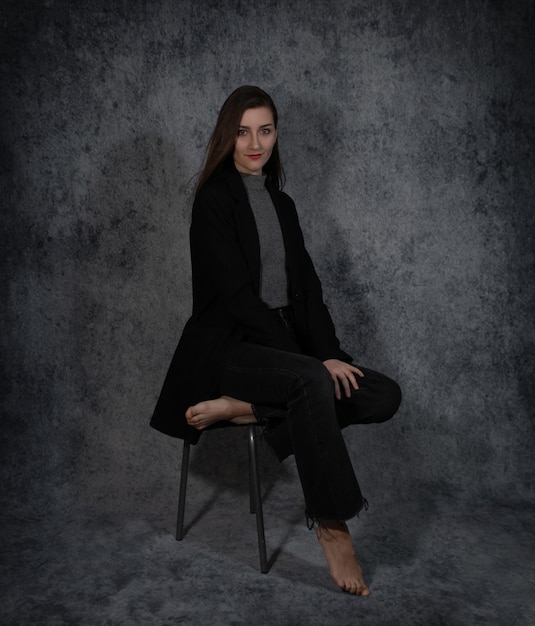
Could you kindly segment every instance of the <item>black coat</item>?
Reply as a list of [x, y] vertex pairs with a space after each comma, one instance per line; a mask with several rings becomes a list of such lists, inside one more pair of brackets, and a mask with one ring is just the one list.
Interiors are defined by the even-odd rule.
[[351, 357], [341, 350], [330, 315], [323, 301], [321, 285], [305, 247], [294, 203], [288, 195], [267, 184], [268, 190], [275, 206], [280, 223], [284, 241], [289, 301], [294, 311], [297, 343], [286, 331], [259, 297], [260, 271], [260, 251], [258, 233], [244, 184], [238, 171], [232, 166], [215, 175], [199, 192], [194, 201], [190, 234], [193, 293], [193, 309], [191, 317], [186, 324], [169, 369], [151, 421], [153, 427], [169, 435], [197, 443], [201, 432], [187, 425], [184, 415], [188, 407], [200, 401], [219, 397], [218, 386], [222, 366], [228, 349], [243, 340], [282, 350], [310, 355], [323, 361], [332, 358], [350, 361]]

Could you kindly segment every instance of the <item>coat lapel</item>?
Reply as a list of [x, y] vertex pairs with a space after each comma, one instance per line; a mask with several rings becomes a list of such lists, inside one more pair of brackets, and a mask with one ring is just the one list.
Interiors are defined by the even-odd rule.
[[238, 238], [251, 274], [255, 293], [259, 294], [260, 286], [260, 246], [258, 233], [253, 213], [249, 203], [246, 189], [239, 173], [236, 169], [231, 167], [228, 178], [229, 188], [235, 202], [235, 216], [237, 228]]

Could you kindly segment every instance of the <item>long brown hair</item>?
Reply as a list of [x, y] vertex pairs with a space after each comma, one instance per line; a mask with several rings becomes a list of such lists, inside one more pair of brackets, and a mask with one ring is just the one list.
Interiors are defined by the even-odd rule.
[[[197, 194], [216, 171], [232, 162], [234, 150], [240, 124], [243, 114], [247, 109], [263, 107], [267, 107], [272, 111], [275, 128], [277, 128], [278, 120], [277, 110], [270, 96], [259, 87], [246, 85], [238, 88], [230, 94], [220, 110], [217, 122], [208, 145], [207, 154], [204, 165], [196, 186]], [[277, 139], [269, 160], [263, 168], [268, 180], [280, 190], [284, 183], [284, 174], [280, 160]]]

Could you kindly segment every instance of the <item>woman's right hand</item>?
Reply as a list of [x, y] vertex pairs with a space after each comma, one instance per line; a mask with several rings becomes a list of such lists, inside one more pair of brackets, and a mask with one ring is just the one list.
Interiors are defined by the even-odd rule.
[[358, 390], [359, 388], [356, 376], [364, 377], [364, 374], [361, 370], [347, 362], [336, 359], [329, 359], [323, 362], [323, 363], [329, 372], [334, 382], [335, 390], [335, 396], [339, 401], [342, 396], [342, 388], [346, 397], [350, 398], [352, 393], [351, 389]]

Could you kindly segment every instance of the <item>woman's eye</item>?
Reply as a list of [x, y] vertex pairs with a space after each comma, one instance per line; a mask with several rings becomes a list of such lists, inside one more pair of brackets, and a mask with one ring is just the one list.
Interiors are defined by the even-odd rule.
[[267, 135], [271, 133], [271, 129], [267, 128], [263, 129], [262, 130], [262, 134]]
[[239, 129], [238, 132], [238, 136], [244, 136], [246, 134], [246, 130], [242, 129]]

